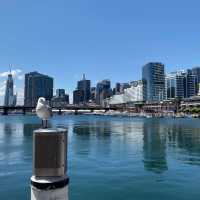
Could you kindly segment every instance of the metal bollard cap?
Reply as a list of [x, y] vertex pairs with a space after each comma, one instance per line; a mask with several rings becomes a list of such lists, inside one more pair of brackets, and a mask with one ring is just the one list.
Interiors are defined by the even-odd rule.
[[34, 131], [33, 138], [33, 174], [37, 177], [57, 177], [64, 176], [66, 175], [67, 165], [67, 131], [68, 130], [59, 128], [57, 129], [39, 129]]

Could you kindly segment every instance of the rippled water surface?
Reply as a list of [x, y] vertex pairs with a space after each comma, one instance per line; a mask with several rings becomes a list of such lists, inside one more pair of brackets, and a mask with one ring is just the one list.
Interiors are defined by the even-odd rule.
[[[68, 130], [69, 143], [68, 152], [68, 170], [70, 178], [70, 200], [108, 200], [112, 199], [117, 200], [170, 200], [200, 200], [200, 119], [154, 119], [132, 118], [107, 117], [85, 116], [56, 116], [51, 121], [52, 126], [66, 127]], [[34, 116], [0, 116], [0, 200], [17, 200], [30, 199], [30, 195], [29, 180], [32, 174], [32, 132], [40, 126], [40, 121]]]

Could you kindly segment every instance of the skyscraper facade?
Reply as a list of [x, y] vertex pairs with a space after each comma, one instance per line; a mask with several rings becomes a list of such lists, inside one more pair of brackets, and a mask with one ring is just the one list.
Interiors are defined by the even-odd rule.
[[130, 88], [130, 84], [128, 83], [119, 83], [117, 82], [114, 89], [113, 90], [113, 95], [122, 94], [123, 94], [125, 89]]
[[143, 65], [142, 73], [142, 77], [144, 84], [144, 96], [146, 101], [159, 101], [164, 99], [165, 95], [165, 73], [164, 66], [162, 63], [152, 62], [150, 63], [149, 63], [144, 66]]
[[166, 85], [165, 83], [166, 89], [166, 99], [182, 98], [186, 98], [191, 97], [197, 95], [198, 91], [197, 76], [193, 74], [192, 70], [188, 70], [186, 71], [182, 70], [182, 71], [173, 72], [169, 74], [166, 75]]
[[166, 93], [166, 99], [183, 98], [187, 97], [186, 96], [186, 72], [184, 71], [176, 71], [178, 72], [173, 72], [166, 75], [165, 81]]
[[14, 95], [13, 84], [14, 86], [13, 78], [11, 73], [11, 71], [9, 75], [8, 73], [8, 78], [6, 82], [6, 87], [4, 101], [4, 106], [14, 106], [16, 105], [17, 97], [18, 96]]
[[176, 93], [175, 97], [180, 98], [185, 98], [186, 96], [186, 72], [184, 71], [178, 71], [176, 75]]
[[197, 76], [192, 73], [192, 70], [187, 70], [186, 79], [186, 97], [189, 97], [197, 95], [198, 92], [197, 85], [198, 87], [197, 82]]
[[90, 96], [91, 101], [94, 102], [95, 102], [96, 98], [96, 87], [91, 87]]
[[112, 94], [111, 84], [110, 80], [106, 79], [102, 81], [97, 83], [96, 90], [96, 104], [100, 105], [102, 104], [104, 99], [109, 98]]
[[52, 107], [64, 107], [68, 105], [69, 103], [69, 95], [65, 93], [65, 89], [57, 89], [56, 92], [56, 96], [55, 96], [51, 99], [51, 103]]
[[83, 76], [82, 80], [78, 81], [77, 84], [77, 89], [73, 91], [73, 103], [76, 104], [82, 104], [82, 103], [84, 104], [89, 102], [91, 95], [91, 81], [86, 79], [85, 74], [83, 74]]
[[78, 90], [82, 90], [83, 92], [83, 102], [85, 103], [89, 102], [90, 98], [90, 92], [91, 82], [90, 80], [86, 80], [85, 73], [83, 76], [83, 79], [79, 81], [78, 80], [77, 88]]
[[130, 84], [128, 83], [120, 83], [120, 94], [124, 93], [124, 90], [130, 87]]
[[64, 97], [65, 95], [65, 89], [56, 89], [56, 97]]
[[73, 104], [80, 104], [84, 103], [84, 91], [82, 90], [77, 90], [79, 89], [73, 91]]
[[38, 99], [38, 98], [43, 97], [48, 101], [52, 101], [51, 100], [53, 96], [53, 78], [50, 77], [46, 75], [41, 74], [37, 72], [29, 72], [31, 73], [25, 74], [25, 80], [24, 99], [24, 105], [26, 106], [30, 106], [35, 107], [37, 103]]
[[177, 73], [176, 72], [172, 72], [172, 73], [166, 75], [165, 79], [165, 83], [166, 91], [165, 89], [166, 99], [174, 99], [176, 96], [177, 85], [176, 78]]
[[200, 67], [196, 67], [192, 68], [192, 74], [196, 76], [197, 80], [197, 83], [200, 83]]
[[120, 83], [116, 83], [114, 93], [115, 95], [120, 94], [121, 83], [120, 85]]
[[194, 67], [192, 70], [192, 74], [196, 76], [196, 95], [199, 93], [200, 89], [199, 85], [200, 87], [200, 67]]

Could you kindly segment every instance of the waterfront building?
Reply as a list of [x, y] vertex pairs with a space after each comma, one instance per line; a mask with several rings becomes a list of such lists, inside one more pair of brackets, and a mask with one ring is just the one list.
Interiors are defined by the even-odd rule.
[[144, 96], [146, 101], [160, 101], [164, 99], [165, 95], [165, 72], [164, 65], [161, 63], [156, 62], [153, 62], [149, 63], [144, 66], [143, 65], [142, 74], [142, 78], [143, 80], [145, 85], [144, 90]]
[[186, 79], [187, 75], [185, 71], [184, 70], [180, 71], [172, 72], [166, 75], [165, 79], [166, 95], [166, 99], [183, 98], [187, 97], [186, 96]]
[[200, 83], [200, 67], [196, 67], [192, 68], [192, 74], [196, 76], [197, 78], [197, 83]]
[[68, 105], [69, 103], [69, 95], [65, 93], [65, 90], [63, 89], [57, 89], [56, 92], [56, 96], [53, 97], [51, 101], [51, 106], [54, 107], [64, 107]]
[[126, 89], [124, 93], [125, 95], [129, 96], [130, 100], [130, 102], [139, 102], [144, 101], [144, 84], [142, 80], [138, 80], [140, 81], [134, 81], [130, 83], [131, 87]]
[[56, 89], [56, 97], [61, 97], [65, 96], [65, 89]]
[[165, 78], [165, 84], [166, 90], [165, 88], [166, 94], [165, 92], [166, 96], [166, 99], [174, 99], [176, 96], [177, 85], [176, 84], [176, 78], [177, 74], [176, 72], [172, 72], [172, 73], [167, 74]]
[[186, 73], [183, 69], [182, 71], [177, 71], [176, 78], [176, 88], [175, 93], [176, 91], [175, 96], [176, 98], [180, 98], [181, 99], [186, 97]]
[[196, 95], [197, 95], [200, 89], [199, 85], [200, 87], [200, 67], [195, 67], [193, 68], [192, 69], [192, 74], [196, 76]]
[[90, 100], [93, 102], [95, 102], [96, 98], [96, 87], [91, 87], [90, 94]]
[[189, 97], [196, 96], [198, 92], [197, 85], [198, 87], [197, 82], [197, 76], [195, 75], [193, 75], [192, 70], [187, 70], [186, 81], [186, 97]]
[[113, 95], [122, 94], [124, 93], [124, 90], [130, 87], [130, 84], [128, 83], [119, 83], [117, 82], [114, 89], [113, 90]]
[[8, 78], [6, 82], [6, 87], [4, 101], [4, 106], [15, 106], [16, 104], [17, 99], [17, 95], [14, 95], [14, 91], [13, 87], [14, 83], [11, 71], [10, 72], [8, 75]]
[[123, 94], [118, 94], [114, 95], [106, 100], [106, 104], [109, 105], [117, 105], [131, 103], [141, 102], [144, 101], [144, 95], [143, 90], [144, 85], [142, 80], [138, 80], [140, 81], [134, 81], [129, 84], [132, 86], [126, 89], [125, 89]]
[[90, 98], [91, 81], [90, 80], [86, 80], [85, 74], [83, 74], [83, 79], [79, 81], [78, 81], [77, 85], [77, 89], [80, 90], [84, 91], [82, 92], [83, 94], [83, 102], [85, 103], [89, 102]]
[[35, 107], [39, 98], [39, 97], [43, 97], [48, 101], [50, 102], [53, 96], [53, 78], [43, 74], [36, 72], [31, 72], [26, 74], [25, 75], [25, 80], [24, 99], [24, 105], [27, 106], [31, 106]]
[[113, 93], [115, 95], [120, 94], [121, 84], [120, 83], [116, 83]]
[[107, 107], [115, 105], [121, 105], [126, 103], [124, 94], [118, 94], [114, 95], [109, 98], [104, 99], [102, 105], [103, 103], [104, 107]]
[[166, 99], [182, 98], [186, 98], [191, 97], [197, 95], [198, 92], [197, 77], [196, 75], [193, 75], [192, 70], [188, 70], [186, 71], [182, 70], [182, 71], [173, 72], [166, 75], [165, 81], [166, 91]]
[[120, 83], [120, 94], [124, 93], [124, 90], [128, 88], [130, 88], [130, 87], [129, 83]]
[[200, 82], [198, 85], [198, 92], [197, 96], [200, 96]]
[[80, 104], [84, 103], [84, 91], [83, 90], [79, 90], [77, 89], [73, 91], [73, 104]]
[[112, 94], [111, 84], [110, 80], [106, 79], [102, 81], [97, 83], [96, 90], [96, 104], [101, 105], [102, 105], [104, 99], [108, 98], [113, 95]]

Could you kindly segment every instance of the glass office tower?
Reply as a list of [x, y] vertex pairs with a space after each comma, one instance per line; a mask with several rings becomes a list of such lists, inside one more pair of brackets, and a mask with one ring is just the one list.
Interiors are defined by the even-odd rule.
[[146, 101], [160, 101], [164, 99], [165, 97], [165, 74], [164, 65], [161, 63], [156, 62], [153, 62], [149, 63], [144, 66], [143, 65], [142, 74], [142, 78], [144, 82], [144, 97]]

